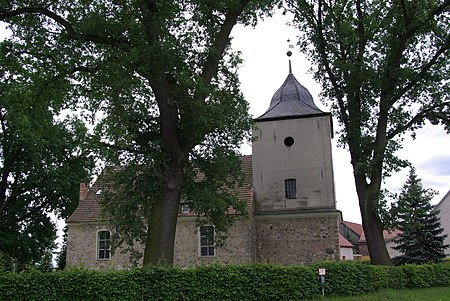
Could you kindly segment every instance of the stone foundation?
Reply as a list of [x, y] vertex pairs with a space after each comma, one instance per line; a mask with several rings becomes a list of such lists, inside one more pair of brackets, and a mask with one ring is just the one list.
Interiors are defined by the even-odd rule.
[[263, 215], [255, 216], [255, 261], [260, 262], [287, 265], [300, 265], [327, 260], [339, 260], [339, 246], [338, 225], [340, 221], [340, 215], [337, 211], [325, 214], [303, 214]]

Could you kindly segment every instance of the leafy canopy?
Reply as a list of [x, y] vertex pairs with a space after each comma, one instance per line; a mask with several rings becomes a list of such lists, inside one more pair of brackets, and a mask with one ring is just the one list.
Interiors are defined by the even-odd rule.
[[33, 58], [12, 40], [0, 42], [0, 128], [0, 250], [16, 263], [19, 270], [28, 264], [33, 264], [48, 256], [53, 249], [56, 235], [54, 218], [67, 218], [78, 204], [78, 184], [88, 177], [92, 162], [84, 152], [86, 141], [86, 127], [77, 119], [69, 116], [65, 117], [59, 116], [64, 108], [64, 94], [60, 92], [61, 86], [67, 86], [64, 80], [46, 80], [44, 66], [36, 65], [32, 67], [29, 63]]

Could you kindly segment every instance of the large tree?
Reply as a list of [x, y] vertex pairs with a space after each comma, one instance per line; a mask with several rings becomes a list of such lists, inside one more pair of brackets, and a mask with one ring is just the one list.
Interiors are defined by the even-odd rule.
[[[235, 23], [255, 24], [257, 18], [272, 7], [275, 1], [230, 0], [226, 1], [193, 0], [189, 1], [124, 0], [79, 1], [4, 1], [0, 13], [0, 20], [10, 23], [14, 38], [21, 42], [23, 52], [32, 55], [34, 59], [44, 61], [58, 73], [70, 78], [73, 85], [72, 94], [85, 104], [85, 108], [103, 112], [96, 116], [99, 120], [97, 128], [99, 149], [106, 150], [111, 163], [122, 163], [127, 166], [120, 177], [128, 179], [114, 189], [128, 196], [125, 203], [133, 210], [115, 210], [116, 198], [105, 199], [105, 210], [115, 219], [125, 221], [120, 225], [138, 225], [127, 227], [145, 234], [144, 264], [172, 264], [174, 241], [179, 202], [183, 191], [198, 195], [198, 191], [204, 191], [200, 198], [186, 197], [197, 211], [210, 220], [223, 221], [226, 206], [237, 204], [235, 196], [217, 195], [218, 190], [224, 192], [228, 179], [222, 172], [238, 165], [236, 158], [238, 148], [243, 138], [247, 136], [251, 124], [247, 104], [239, 90], [239, 82], [236, 75], [237, 54], [229, 48], [230, 33]], [[198, 181], [199, 170], [205, 181]]]
[[395, 201], [391, 209], [392, 215], [395, 219], [394, 223], [397, 229], [402, 232], [395, 238], [396, 245], [394, 248], [403, 254], [393, 258], [394, 264], [399, 265], [409, 263], [419, 264], [442, 261], [446, 257], [445, 250], [450, 245], [445, 245], [444, 241], [447, 235], [443, 235], [444, 230], [441, 225], [438, 213], [430, 203], [435, 194], [433, 190], [423, 188], [421, 181], [417, 176], [414, 168], [411, 168], [408, 178], [399, 195], [395, 195]]
[[295, 15], [294, 23], [301, 31], [299, 44], [315, 65], [315, 77], [322, 85], [324, 99], [328, 100], [341, 126], [339, 142], [349, 149], [362, 220], [372, 264], [391, 264], [383, 238], [383, 225], [379, 216], [380, 204], [380, 191], [384, 179], [409, 163], [405, 159], [396, 157], [395, 152], [400, 149], [404, 134], [409, 132], [413, 135], [415, 130], [423, 126], [426, 120], [444, 124], [449, 130], [449, 93], [448, 89], [450, 33], [449, 11], [450, 1], [446, 0], [339, 0], [287, 0], [288, 7]]
[[31, 66], [21, 61], [20, 56], [14, 43], [6, 41], [0, 43], [0, 221], [0, 250], [16, 263], [17, 270], [29, 264], [34, 264], [49, 256], [53, 250], [56, 231], [55, 218], [64, 219], [73, 212], [78, 203], [78, 193], [79, 181], [87, 181], [92, 164], [92, 160], [88, 158], [84, 152], [87, 138], [85, 125], [77, 119], [57, 115], [64, 109], [62, 95], [54, 92], [66, 84], [61, 78], [46, 82], [41, 76], [43, 71], [39, 65]]

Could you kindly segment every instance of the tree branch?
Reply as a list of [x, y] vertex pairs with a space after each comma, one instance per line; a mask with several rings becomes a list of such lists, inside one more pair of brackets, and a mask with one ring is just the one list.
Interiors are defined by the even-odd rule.
[[438, 50], [430, 60], [430, 61], [423, 65], [418, 74], [401, 89], [400, 92], [393, 96], [392, 97], [390, 101], [390, 107], [411, 89], [421, 80], [424, 78], [427, 73], [436, 63], [439, 57], [444, 54], [444, 53], [450, 49], [450, 42], [448, 39], [445, 44]]
[[77, 66], [65, 72], [62, 72], [54, 76], [48, 80], [43, 83], [40, 88], [35, 95], [39, 97], [44, 93], [50, 84], [58, 80], [63, 79], [66, 75], [73, 74], [79, 72], [95, 73], [101, 69], [100, 66], [90, 67], [81, 66]]
[[[38, 204], [40, 205], [33, 204], [33, 210], [37, 210], [41, 212], [42, 212], [42, 210], [46, 208], [49, 204], [48, 200], [46, 198], [46, 201], [43, 201]], [[41, 194], [40, 196], [39, 194], [27, 199], [27, 203], [29, 204], [32, 202], [39, 200], [43, 200], [44, 199]], [[28, 211], [28, 212], [21, 216], [21, 218], [20, 218], [22, 221], [33, 217], [34, 213], [30, 211]]]
[[19, 152], [14, 152], [11, 156], [7, 157], [5, 156], [4, 160], [4, 164], [1, 177], [0, 188], [0, 221], [2, 218], [3, 212], [8, 204], [8, 199], [6, 195], [6, 193], [8, 186], [8, 179], [10, 176], [13, 165], [19, 155]]
[[[382, 89], [381, 98], [383, 99], [387, 98], [388, 93], [385, 91], [394, 91], [396, 73], [391, 69], [398, 69], [400, 65], [401, 61], [403, 57], [403, 52], [406, 48], [407, 42], [416, 32], [426, 24], [430, 22], [435, 16], [445, 11], [450, 5], [450, 0], [446, 0], [442, 5], [438, 6], [428, 14], [428, 16], [415, 24], [416, 25], [410, 27], [411, 19], [406, 16], [407, 12], [406, 8], [407, 7], [402, 8], [402, 11], [405, 15], [405, 25], [406, 30], [398, 39], [399, 42], [390, 49], [390, 54], [388, 62], [388, 66], [394, 67], [392, 68], [386, 68], [386, 81], [387, 85]], [[395, 99], [395, 101], [390, 101], [391, 104], [394, 104], [405, 92], [403, 94], [399, 94]], [[448, 50], [448, 40], [443, 48]], [[407, 6], [406, 5], [402, 0], [402, 5]], [[417, 79], [420, 80], [421, 78]]]
[[134, 149], [131, 147], [125, 147], [112, 144], [106, 142], [98, 141], [97, 144], [103, 147], [104, 147], [116, 150], [117, 151], [125, 151], [135, 154], [140, 152], [136, 152], [136, 149]]
[[425, 118], [426, 118], [428, 114], [436, 110], [437, 109], [441, 109], [447, 106], [450, 107], [450, 102], [444, 102], [439, 104], [425, 109], [416, 114], [416, 115], [405, 124], [396, 128], [396, 129], [387, 134], [387, 139], [389, 140], [393, 138], [397, 135], [404, 132], [414, 125], [417, 124]]
[[221, 28], [214, 42], [212, 49], [208, 55], [207, 59], [202, 72], [201, 76], [206, 83], [208, 83], [217, 75], [219, 61], [229, 41], [229, 36], [234, 26], [237, 22], [238, 18], [247, 4], [248, 4], [249, 0], [241, 0], [238, 7], [226, 13], [226, 16]]
[[364, 52], [366, 44], [365, 32], [364, 23], [364, 18], [361, 6], [361, 1], [357, 0], [356, 3], [357, 14], [358, 20], [357, 30], [358, 34], [358, 52], [357, 61], [358, 63], [362, 63], [364, 55]]
[[80, 40], [92, 42], [99, 44], [103, 44], [107, 45], [116, 46], [127, 44], [127, 41], [117, 39], [109, 37], [103, 37], [95, 35], [88, 34], [84, 34], [76, 32], [71, 24], [66, 20], [57, 14], [45, 8], [24, 7], [16, 10], [10, 11], [0, 11], [0, 21], [6, 20], [10, 18], [24, 14], [37, 14], [44, 15], [52, 19], [64, 28], [69, 38], [76, 40]]
[[410, 24], [411, 19], [409, 18], [405, 2], [406, 1], [402, 0], [400, 2], [401, 9], [403, 16], [405, 28], [408, 28]]

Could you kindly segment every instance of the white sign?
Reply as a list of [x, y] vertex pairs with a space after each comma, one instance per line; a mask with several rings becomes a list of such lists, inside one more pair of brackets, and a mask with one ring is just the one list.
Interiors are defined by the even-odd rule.
[[321, 268], [317, 271], [319, 272], [319, 276], [325, 276], [326, 274], [326, 269], [325, 268]]

